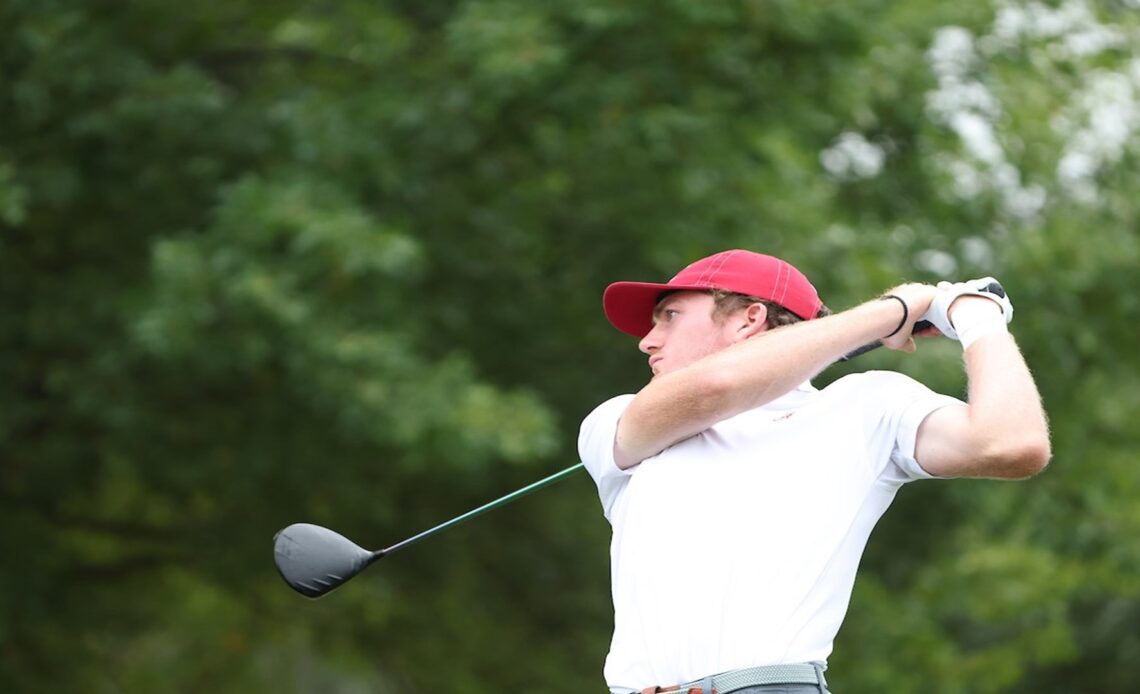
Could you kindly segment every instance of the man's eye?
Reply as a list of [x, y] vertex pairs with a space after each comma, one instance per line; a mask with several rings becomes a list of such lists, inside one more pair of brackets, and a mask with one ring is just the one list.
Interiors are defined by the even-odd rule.
[[670, 320], [674, 317], [679, 314], [679, 311], [670, 309], [668, 309], [663, 312], [667, 320]]

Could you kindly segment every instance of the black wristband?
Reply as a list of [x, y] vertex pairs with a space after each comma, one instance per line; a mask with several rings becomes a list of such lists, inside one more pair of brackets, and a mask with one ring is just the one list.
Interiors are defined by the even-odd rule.
[[903, 309], [903, 316], [898, 326], [890, 333], [884, 337], [884, 339], [892, 336], [899, 332], [903, 328], [907, 321], [909, 316], [909, 310], [906, 302], [899, 296], [892, 294], [887, 294], [880, 297], [880, 300], [894, 299], [899, 301]]

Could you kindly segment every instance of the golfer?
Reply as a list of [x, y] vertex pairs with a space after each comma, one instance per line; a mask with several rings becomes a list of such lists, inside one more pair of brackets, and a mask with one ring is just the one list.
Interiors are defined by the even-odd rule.
[[[961, 477], [1024, 478], [1043, 470], [1051, 454], [1047, 426], [1036, 386], [1007, 326], [1013, 310], [1004, 292], [985, 281], [938, 285], [905, 284], [850, 310], [829, 316], [809, 279], [783, 259], [734, 249], [695, 261], [666, 284], [619, 282], [607, 287], [602, 304], [612, 325], [640, 339], [653, 378], [638, 393], [618, 396], [598, 406], [581, 424], [579, 452], [598, 488], [604, 512], [612, 527], [611, 565], [615, 628], [603, 674], [614, 694], [679, 690], [711, 692], [828, 692], [823, 672], [850, 599], [857, 567], [869, 534], [902, 485], [917, 479]], [[820, 390], [809, 379], [846, 354], [877, 339], [892, 350], [915, 351], [912, 330], [921, 318], [962, 343], [969, 396], [966, 402], [934, 392], [906, 375], [883, 370], [849, 375]]]

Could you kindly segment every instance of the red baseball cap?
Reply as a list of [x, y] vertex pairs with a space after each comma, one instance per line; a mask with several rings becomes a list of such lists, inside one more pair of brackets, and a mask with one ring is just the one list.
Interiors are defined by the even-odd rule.
[[666, 283], [618, 282], [609, 285], [604, 292], [603, 305], [607, 319], [619, 330], [640, 338], [649, 333], [653, 326], [652, 314], [661, 294], [666, 291], [693, 290], [704, 291], [716, 289], [743, 294], [774, 302], [805, 320], [817, 318], [823, 306], [816, 290], [804, 274], [787, 262], [772, 256], [737, 249], [724, 251], [693, 262]]

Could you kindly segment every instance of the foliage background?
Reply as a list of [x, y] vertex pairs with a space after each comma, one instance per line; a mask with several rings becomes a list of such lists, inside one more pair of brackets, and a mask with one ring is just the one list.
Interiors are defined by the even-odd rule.
[[[834, 310], [853, 305], [900, 281], [996, 274], [1019, 307], [1013, 329], [1037, 374], [1052, 421], [1055, 456], [1049, 471], [1027, 483], [922, 483], [904, 491], [873, 537], [831, 665], [836, 692], [1133, 692], [1140, 688], [1140, 519], [1138, 299], [1140, 184], [1140, 8], [1134, 0], [801, 3], [691, 0], [226, 2], [3, 0], [0, 4], [0, 495], [0, 690], [26, 692], [478, 692], [539, 687], [554, 693], [598, 689], [611, 624], [606, 525], [585, 474], [417, 546], [320, 602], [304, 601], [279, 582], [269, 557], [272, 533], [295, 520], [326, 524], [372, 548], [387, 545], [575, 462], [576, 424], [598, 402], [645, 382], [644, 366], [631, 343], [606, 325], [599, 293], [613, 279], [661, 279], [698, 256], [733, 246], [775, 252], [802, 266]], [[819, 386], [852, 369], [898, 368], [947, 393], [965, 388], [953, 344], [929, 344], [916, 355], [874, 354], [824, 373]]]

